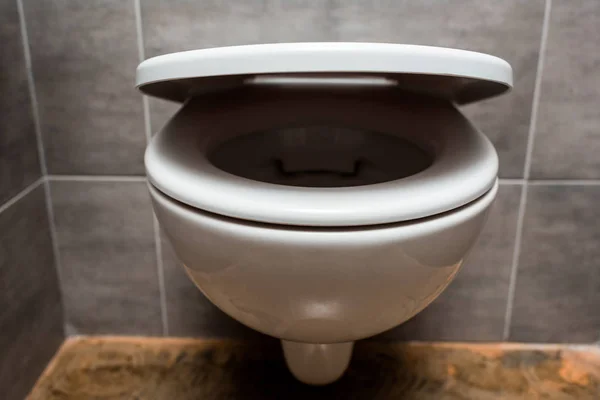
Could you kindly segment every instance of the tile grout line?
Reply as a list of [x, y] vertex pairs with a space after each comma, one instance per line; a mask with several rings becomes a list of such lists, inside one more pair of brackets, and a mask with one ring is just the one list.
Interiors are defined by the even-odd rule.
[[40, 119], [38, 102], [32, 63], [26, 19], [23, 0], [16, 0], [23, 45], [23, 49], [31, 104], [37, 145], [38, 157], [42, 174], [41, 181], [44, 187], [44, 197], [50, 233], [51, 244], [53, 251], [54, 268], [57, 276], [61, 307], [63, 311], [63, 332], [66, 336], [67, 317], [64, 301], [64, 288], [62, 272], [62, 267], [58, 242], [57, 230], [55, 224], [53, 207], [50, 188], [50, 183], [47, 178], [48, 176], [48, 171]]
[[1, 205], [0, 206], [0, 214], [8, 209], [12, 206], [17, 203], [40, 185], [44, 180], [43, 176], [37, 179], [22, 190], [14, 196]]
[[561, 186], [596, 186], [600, 185], [600, 180], [595, 180], [567, 179], [563, 180], [559, 179], [553, 179], [549, 180], [528, 180], [527, 183], [528, 186], [542, 186], [546, 185]]
[[48, 175], [47, 178], [50, 181], [90, 181], [113, 182], [144, 182], [147, 180], [146, 176], [139, 175]]
[[50, 182], [46, 176], [44, 179], [44, 189], [47, 213], [49, 222], [52, 245], [54, 254], [54, 259], [59, 286], [62, 306], [63, 310], [63, 330], [66, 337], [68, 335], [67, 331], [68, 321], [66, 308], [63, 300], [65, 292], [62, 269], [62, 263], [60, 255], [60, 249], [58, 243], [58, 235], [57, 233], [54, 215], [54, 210], [51, 193]]
[[[162, 328], [163, 336], [168, 336], [169, 332], [168, 315], [167, 311], [166, 292], [164, 277], [164, 267], [162, 257], [162, 247], [160, 239], [160, 229], [158, 221], [153, 212], [153, 231], [155, 246], [155, 253], [159, 291]], [[134, 4], [137, 42], [139, 62], [144, 61], [145, 57], [143, 30], [141, 8], [140, 0], [133, 0]], [[142, 98], [145, 134], [148, 145], [152, 138], [152, 131], [151, 127], [149, 103], [145, 94]]]
[[[140, 0], [133, 0], [134, 2], [135, 19], [136, 31], [137, 45], [138, 55], [138, 59], [140, 63], [145, 60], [145, 54], [143, 34], [143, 30], [141, 12], [141, 5]], [[142, 95], [142, 100], [144, 120], [145, 134], [147, 143], [150, 141], [152, 136], [151, 131], [149, 104], [148, 99], [146, 95]]]
[[524, 166], [524, 180], [526, 183], [522, 188], [520, 196], [514, 247], [511, 264], [511, 268], [504, 324], [503, 337], [504, 342], [509, 340], [511, 327], [517, 276], [520, 259], [523, 233], [524, 219], [526, 210], [529, 180], [532, 161], [533, 148], [537, 124], [537, 119], [541, 90], [541, 84], [544, 65], [544, 61], [549, 29], [552, 0], [546, 0], [544, 14], [536, 75], [528, 135]]
[[160, 229], [158, 221], [153, 212], [153, 224], [155, 247], [155, 252], [157, 264], [158, 278], [160, 301], [163, 336], [168, 336], [169, 332], [167, 308], [166, 297], [166, 290], [164, 276], [164, 267], [162, 257], [162, 247], [160, 239]]
[[534, 91], [534, 96], [532, 104], [532, 108], [528, 139], [526, 149], [524, 171], [524, 180], [529, 182], [532, 160], [532, 156], [537, 124], [537, 116], [539, 107], [539, 103], [541, 95], [541, 83], [543, 74], [544, 62], [549, 31], [551, 9], [552, 5], [552, 0], [546, 0], [543, 25], [542, 30], [542, 35], [541, 39]]
[[17, 4], [23, 48], [28, 84], [28, 89], [30, 96], [32, 111], [32, 115], [34, 123], [34, 129], [36, 137], [38, 156], [43, 177], [48, 174], [47, 167], [40, 122], [39, 113], [35, 83], [33, 73], [29, 41], [23, 4], [23, 0], [16, 0]]
[[518, 264], [520, 258], [523, 227], [523, 225], [527, 200], [527, 186], [526, 184], [522, 186], [519, 202], [515, 238], [515, 242], [511, 259], [511, 266], [509, 280], [509, 285], [507, 297], [503, 331], [502, 338], [503, 341], [508, 341], [510, 333], [510, 328], [512, 317], [517, 276]]
[[499, 178], [498, 181], [500, 185], [522, 185], [526, 182], [522, 179], [514, 178]]
[[144, 60], [145, 56], [143, 36], [143, 30], [141, 18], [141, 7], [140, 0], [133, 0], [134, 9], [135, 17], [135, 23], [137, 43], [138, 57], [140, 63]]
[[152, 133], [150, 117], [150, 110], [148, 97], [146, 95], [142, 95], [142, 102], [144, 118], [144, 123], [146, 139], [147, 143], [149, 143], [152, 137]]

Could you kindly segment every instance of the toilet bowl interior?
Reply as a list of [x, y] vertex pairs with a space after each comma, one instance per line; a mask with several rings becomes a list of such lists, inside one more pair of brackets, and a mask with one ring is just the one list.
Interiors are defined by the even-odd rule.
[[319, 126], [297, 126], [250, 133], [236, 137], [222, 143], [208, 153], [208, 159], [214, 166], [233, 175], [257, 181], [281, 185], [308, 187], [345, 187], [375, 184], [404, 178], [419, 173], [431, 165], [433, 159], [432, 155], [411, 141], [398, 136], [358, 129], [324, 125]]
[[319, 226], [353, 226], [406, 221], [440, 213], [465, 205], [486, 193], [495, 181], [498, 167], [497, 156], [489, 140], [475, 129], [455, 106], [447, 101], [385, 87], [369, 88], [292, 88], [250, 87], [191, 98], [161, 131], [156, 134], [146, 152], [145, 163], [150, 183], [167, 195], [190, 206], [218, 214], [261, 222]]

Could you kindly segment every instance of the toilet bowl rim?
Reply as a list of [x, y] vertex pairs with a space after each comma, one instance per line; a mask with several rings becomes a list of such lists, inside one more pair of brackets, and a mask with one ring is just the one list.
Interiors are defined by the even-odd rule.
[[151, 183], [147, 182], [148, 187], [155, 211], [159, 217], [161, 211], [156, 208], [167, 207], [184, 215], [192, 215], [193, 219], [201, 220], [214, 227], [231, 227], [226, 229], [242, 230], [248, 234], [253, 235], [260, 230], [278, 232], [286, 236], [271, 236], [284, 240], [294, 240], [296, 233], [316, 235], [310, 238], [323, 244], [322, 239], [329, 237], [336, 244], [341, 237], [335, 238], [336, 234], [343, 235], [342, 242], [354, 241], [358, 244], [367, 237], [371, 237], [379, 243], [389, 238], [398, 239], [398, 232], [402, 231], [405, 239], [443, 230], [459, 224], [488, 209], [496, 199], [500, 186], [499, 178], [496, 178], [491, 187], [479, 197], [464, 205], [445, 212], [411, 220], [406, 220], [380, 224], [345, 226], [333, 225], [329, 226], [297, 225], [257, 221], [217, 214], [185, 204], [167, 195]]
[[[332, 188], [286, 186], [248, 179], [220, 170], [209, 160], [210, 144], [213, 137], [250, 133], [261, 124], [269, 125], [278, 118], [286, 119], [285, 111], [289, 109], [293, 118], [312, 107], [320, 110], [318, 101], [298, 112], [297, 107], [307, 103], [290, 95], [289, 103], [276, 93], [272, 97], [260, 102], [254, 95], [249, 97], [252, 101], [241, 98], [242, 110], [237, 106], [231, 111], [230, 95], [225, 97], [224, 107], [213, 97], [198, 99], [196, 104], [187, 103], [162, 131], [155, 135], [145, 154], [146, 171], [150, 182], [164, 194], [189, 206], [217, 214], [250, 221], [301, 226], [363, 226], [413, 220], [442, 213], [462, 206], [480, 197], [492, 187], [497, 177], [498, 163], [496, 152], [488, 139], [473, 127], [459, 111], [447, 103], [436, 103], [432, 100], [411, 98], [405, 101], [413, 107], [431, 108], [437, 105], [436, 118], [418, 117], [418, 109], [400, 110], [395, 103], [365, 102], [361, 94], [349, 99], [350, 104], [358, 104], [360, 109], [350, 114], [345, 107], [323, 111], [330, 117], [356, 124], [361, 113], [368, 125], [372, 124], [375, 132], [397, 134], [398, 120], [416, 118], [419, 128], [425, 128], [430, 139], [444, 148], [434, 158], [431, 166], [411, 176], [372, 185]], [[419, 131], [405, 133], [415, 140], [423, 140]], [[258, 113], [268, 113], [267, 119], [247, 120]]]

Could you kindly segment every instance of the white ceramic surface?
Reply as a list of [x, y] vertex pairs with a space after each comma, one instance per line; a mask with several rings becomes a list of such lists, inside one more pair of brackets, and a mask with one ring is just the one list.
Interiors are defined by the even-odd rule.
[[[254, 88], [233, 90], [219, 95], [207, 95], [189, 100], [179, 112], [153, 139], [146, 152], [145, 163], [148, 177], [152, 184], [170, 197], [194, 207], [218, 214], [252, 221], [304, 226], [352, 226], [382, 224], [422, 218], [451, 210], [473, 201], [488, 191], [496, 181], [498, 161], [493, 145], [449, 102], [383, 88], [280, 89]], [[246, 134], [309, 125], [341, 127], [385, 134], [407, 139], [426, 151], [433, 160], [431, 166], [411, 176], [371, 185], [333, 188], [275, 185], [234, 175], [216, 167], [208, 156], [222, 144]], [[375, 150], [375, 162], [383, 160], [385, 152], [394, 152], [390, 147], [359, 138], [355, 156], [370, 158], [366, 151]], [[241, 170], [262, 167], [260, 158], [253, 165], [250, 159], [269, 143], [247, 141], [238, 158], [248, 162], [242, 166]], [[332, 159], [333, 155], [318, 155], [318, 148], [307, 154], [279, 154], [274, 148], [272, 157], [310, 162], [320, 162], [317, 158]], [[282, 138], [287, 141], [284, 151], [299, 149], [309, 138], [302, 131]], [[337, 134], [335, 129], [323, 129], [323, 147], [327, 142], [327, 138]], [[348, 134], [336, 135], [341, 151]]]
[[298, 379], [303, 382], [313, 385], [323, 385], [328, 384], [340, 378], [348, 367], [352, 353], [354, 342], [349, 342], [330, 344], [309, 344], [293, 342], [282, 340], [282, 346], [285, 358], [291, 373]]
[[465, 206], [443, 214], [415, 221], [355, 228], [305, 228], [256, 223], [222, 217], [189, 207], [168, 197], [149, 184], [155, 212], [161, 225], [192, 280], [212, 302], [229, 315], [246, 325], [266, 334], [291, 341], [311, 343], [332, 343], [353, 341], [380, 333], [405, 321], [420, 311], [438, 296], [454, 277], [468, 251], [476, 240], [497, 190], [497, 183], [484, 196]]
[[476, 130], [453, 105], [491, 97], [507, 91], [512, 84], [512, 68], [503, 60], [480, 53], [419, 46], [358, 43], [299, 43], [231, 47], [179, 53], [147, 59], [137, 69], [137, 84], [142, 93], [186, 103], [174, 118], [152, 139], [145, 156], [150, 192], [156, 216], [191, 279], [216, 306], [243, 324], [282, 340], [284, 355], [293, 374], [306, 383], [327, 384], [338, 378], [349, 364], [353, 341], [381, 333], [409, 319], [433, 301], [454, 278], [471, 246], [475, 243], [497, 192], [498, 158], [489, 140]]
[[307, 74], [384, 76], [396, 81], [399, 88], [430, 94], [458, 103], [467, 103], [498, 95], [508, 90], [512, 85], [512, 69], [506, 61], [487, 54], [448, 48], [382, 43], [339, 43], [286, 43], [234, 46], [181, 52], [154, 57], [141, 63], [138, 68], [136, 84], [142, 92], [154, 96], [182, 102], [192, 95], [202, 92], [218, 90], [243, 84], [250, 78], [267, 74]]

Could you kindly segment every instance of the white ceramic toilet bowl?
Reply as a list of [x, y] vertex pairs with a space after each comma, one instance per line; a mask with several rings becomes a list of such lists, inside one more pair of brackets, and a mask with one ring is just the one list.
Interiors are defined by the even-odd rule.
[[[418, 313], [441, 293], [457, 273], [465, 256], [476, 240], [497, 190], [497, 184], [481, 198], [456, 210], [420, 220], [368, 227], [343, 228], [292, 227], [256, 223], [223, 217], [192, 208], [169, 198], [150, 185], [155, 212], [163, 228], [190, 277], [208, 298], [223, 311], [244, 324], [263, 333], [289, 341], [319, 344], [349, 342], [375, 335], [400, 324]], [[341, 373], [345, 368], [334, 372]]]
[[[362, 76], [332, 83], [329, 75], [311, 75], [309, 80], [280, 83], [247, 81], [240, 88], [238, 76], [210, 84], [211, 91], [196, 82], [183, 107], [153, 139], [144, 156], [155, 215], [190, 277], [209, 300], [230, 316], [253, 329], [281, 339], [289, 368], [298, 379], [311, 384], [328, 384], [341, 376], [350, 361], [353, 341], [381, 333], [409, 319], [433, 301], [453, 279], [480, 232], [497, 191], [498, 159], [491, 143], [453, 105], [459, 93], [472, 101], [499, 93], [497, 86], [459, 90], [457, 86], [474, 84], [467, 80], [432, 84], [426, 77], [395, 76], [396, 81], [410, 82], [403, 90], [380, 79], [364, 83]], [[174, 99], [184, 99], [176, 84], [149, 87], [148, 93]], [[420, 81], [426, 90], [413, 90]], [[432, 96], [433, 88], [446, 94]], [[331, 72], [343, 70], [334, 65]]]
[[378, 226], [339, 228], [293, 227], [256, 223], [228, 218], [201, 211], [172, 200], [150, 185], [150, 190], [158, 219], [191, 278], [210, 300], [229, 315], [253, 329], [286, 340], [310, 343], [332, 343], [352, 341], [368, 337], [392, 328], [412, 317], [436, 298], [455, 276], [465, 256], [477, 239], [497, 190], [497, 184], [489, 192], [471, 204], [441, 215], [420, 220]]
[[[326, 384], [340, 375], [349, 359], [351, 346], [340, 356], [335, 346], [293, 346], [290, 342], [325, 344], [350, 342], [383, 332], [409, 319], [434, 300], [455, 276], [466, 254], [476, 240], [496, 192], [497, 157], [490, 143], [447, 102], [362, 88], [359, 92], [332, 89], [327, 93], [307, 89], [280, 91], [254, 88], [192, 99], [154, 139], [147, 151], [146, 162], [155, 214], [191, 278], [212, 302], [229, 315], [253, 329], [288, 341], [284, 347], [292, 373], [305, 382]], [[323, 357], [338, 366], [323, 371], [312, 363], [324, 365]], [[362, 160], [367, 166], [352, 176], [354, 160]], [[304, 173], [282, 173], [281, 166]], [[334, 133], [339, 136], [332, 144], [328, 139]]]

